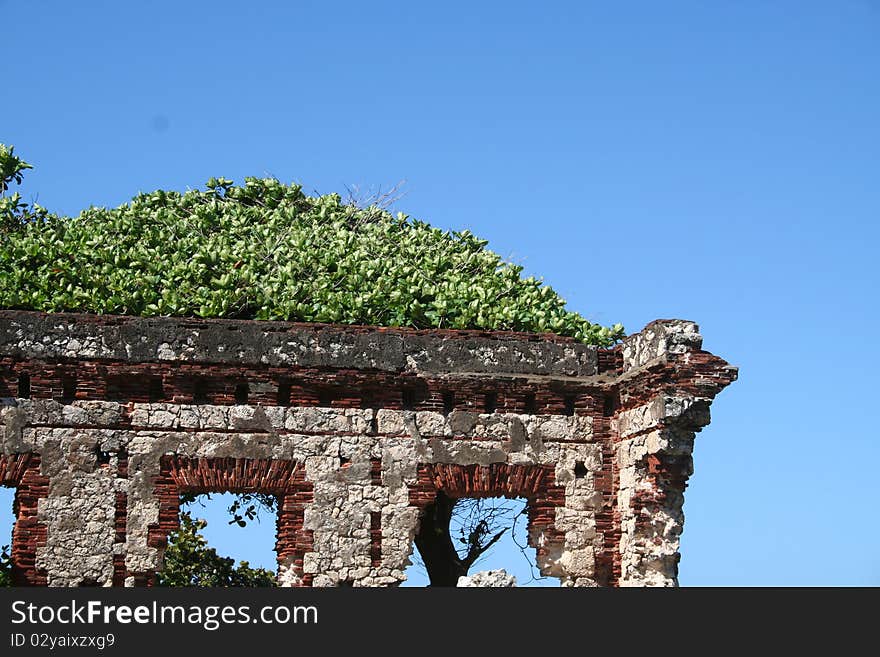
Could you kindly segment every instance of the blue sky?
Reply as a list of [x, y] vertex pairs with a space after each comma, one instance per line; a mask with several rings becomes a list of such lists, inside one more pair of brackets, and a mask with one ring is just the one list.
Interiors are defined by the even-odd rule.
[[694, 476], [687, 491], [680, 577], [683, 585], [880, 585], [880, 523], [876, 522], [878, 431], [873, 415], [875, 389], [880, 179], [880, 3], [875, 0], [744, 2], [355, 3], [335, 2], [2, 2], [5, 62], [0, 139], [37, 167], [26, 177], [23, 194], [58, 212], [75, 213], [89, 205], [119, 205], [140, 190], [199, 187], [211, 176], [271, 175], [326, 194], [352, 185], [385, 189], [405, 178], [407, 194], [395, 208], [446, 229], [468, 229], [490, 241], [490, 247], [558, 289], [574, 310], [602, 323], [622, 322], [631, 333], [655, 318], [681, 317], [699, 322], [708, 349], [740, 367], [740, 378], [713, 404], [713, 423], [696, 439]]

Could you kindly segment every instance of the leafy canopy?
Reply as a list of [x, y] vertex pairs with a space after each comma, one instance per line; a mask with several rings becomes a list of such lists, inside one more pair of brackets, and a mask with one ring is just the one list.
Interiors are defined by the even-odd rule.
[[[394, 215], [378, 207], [361, 208], [333, 194], [309, 198], [296, 184], [286, 185], [274, 179], [246, 178], [243, 187], [222, 178], [211, 178], [204, 190], [142, 193], [118, 208], [91, 207], [75, 217], [59, 216], [22, 203], [16, 193], [0, 209], [0, 308], [120, 314], [242, 318], [398, 326], [551, 332], [606, 346], [623, 336], [623, 326], [602, 327], [565, 308], [565, 301], [551, 288], [533, 277], [521, 277], [522, 267], [504, 261], [469, 231], [447, 232], [401, 213]], [[0, 158], [4, 188], [28, 166], [4, 146]]]
[[169, 543], [164, 553], [164, 567], [157, 575], [157, 585], [162, 586], [235, 587], [275, 587], [275, 573], [261, 568], [251, 568], [247, 561], [241, 561], [236, 567], [234, 559], [218, 555], [215, 549], [210, 547], [202, 533], [208, 522], [203, 519], [193, 518], [190, 512], [184, 510], [180, 515], [180, 527], [169, 536]]

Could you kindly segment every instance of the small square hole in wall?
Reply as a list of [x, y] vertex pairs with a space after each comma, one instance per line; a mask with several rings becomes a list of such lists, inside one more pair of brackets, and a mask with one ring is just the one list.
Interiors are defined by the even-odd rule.
[[[500, 538], [489, 547], [475, 562], [468, 571], [469, 576], [482, 571], [502, 569], [515, 577], [517, 587], [558, 587], [562, 584], [557, 577], [542, 577], [536, 563], [536, 549], [528, 544], [528, 521], [526, 513], [527, 500], [523, 498], [462, 498], [456, 501], [448, 530], [459, 557], [466, 557], [469, 537], [475, 532], [480, 532], [482, 545], [503, 531]], [[409, 566], [405, 571], [407, 578], [400, 586], [404, 587], [423, 587], [431, 585], [426, 564], [414, 542]], [[480, 522], [485, 521], [486, 525], [481, 527]]]
[[564, 414], [568, 416], [573, 416], [575, 412], [575, 403], [576, 399], [574, 395], [566, 395], [564, 399]]
[[578, 461], [575, 463], [574, 472], [575, 478], [579, 478], [578, 479], [586, 477], [588, 473], [588, 469], [583, 461]]
[[30, 398], [31, 392], [31, 384], [30, 375], [27, 373], [20, 373], [18, 377], [17, 393], [19, 398]]
[[249, 384], [245, 382], [236, 384], [235, 389], [235, 403], [241, 405], [247, 404], [249, 395]]
[[61, 402], [67, 404], [75, 400], [77, 387], [77, 379], [75, 375], [71, 374], [62, 376], [61, 381]]
[[617, 407], [617, 395], [609, 393], [604, 396], [603, 403], [603, 415], [606, 417], [611, 417], [615, 414]]
[[484, 412], [488, 414], [491, 413], [495, 413], [497, 408], [497, 393], [493, 391], [485, 393], [484, 398]]
[[412, 388], [404, 388], [401, 393], [401, 397], [402, 405], [403, 410], [415, 410], [416, 399], [415, 392]]
[[445, 391], [442, 393], [443, 407], [443, 413], [448, 416], [455, 408], [456, 399], [455, 398], [455, 393], [451, 391]]
[[533, 393], [527, 393], [524, 398], [524, 414], [537, 414], [537, 408], [536, 395]]
[[104, 451], [99, 448], [95, 448], [96, 459], [96, 463], [100, 466], [106, 466], [110, 464], [111, 458], [111, 453], [107, 451]]
[[203, 378], [198, 378], [193, 381], [193, 404], [204, 404], [208, 403], [207, 383]]
[[[179, 530], [171, 533], [164, 554], [163, 570], [157, 574], [157, 585], [162, 586], [274, 586], [277, 569], [275, 546], [277, 538], [277, 499], [268, 495], [246, 498], [234, 493], [206, 493], [195, 495], [185, 495], [181, 498]], [[198, 537], [204, 538], [208, 543], [199, 546]]]
[[148, 393], [150, 402], [159, 402], [164, 400], [165, 396], [162, 378], [158, 376], [149, 377], [148, 388]]
[[335, 396], [332, 390], [324, 388], [317, 390], [318, 406], [327, 408], [331, 407]]
[[292, 386], [290, 382], [282, 381], [278, 383], [277, 395], [277, 399], [276, 401], [279, 406], [289, 406], [291, 401]]

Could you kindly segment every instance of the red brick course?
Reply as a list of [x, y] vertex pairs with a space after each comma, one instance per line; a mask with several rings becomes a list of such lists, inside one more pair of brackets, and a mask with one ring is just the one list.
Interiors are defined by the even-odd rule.
[[[634, 372], [625, 370], [621, 346], [596, 351], [598, 375], [580, 377], [456, 372], [427, 374], [404, 370], [259, 365], [259, 358], [246, 366], [216, 362], [176, 361], [134, 362], [107, 359], [27, 358], [12, 350], [0, 358], [0, 397], [28, 397], [35, 399], [116, 401], [129, 406], [117, 428], [131, 429], [130, 413], [133, 403], [301, 406], [429, 411], [447, 414], [454, 411], [591, 416], [593, 433], [583, 439], [599, 446], [602, 466], [589, 473], [602, 500], [595, 510], [596, 533], [595, 578], [600, 585], [617, 585], [621, 578], [621, 515], [635, 513], [637, 529], [643, 529], [653, 513], [684, 490], [691, 465], [690, 457], [662, 453], [649, 455], [636, 467], [651, 489], [638, 489], [628, 509], [618, 509], [620, 474], [616, 455], [621, 438], [613, 429], [616, 416], [665, 396], [698, 399], [707, 409], [709, 400], [736, 378], [736, 371], [719, 358], [694, 346], [683, 353], [665, 353]], [[313, 502], [313, 489], [302, 464], [291, 461], [248, 458], [194, 458], [166, 454], [151, 485], [159, 504], [159, 520], [149, 527], [147, 545], [163, 551], [169, 533], [178, 528], [181, 493], [260, 492], [278, 497], [277, 550], [279, 564], [291, 565], [302, 586], [312, 585], [312, 575], [303, 572], [303, 556], [314, 548], [312, 532], [304, 529], [305, 508]], [[543, 534], [544, 543], [537, 547], [540, 559], [564, 548], [564, 534], [555, 527], [557, 508], [565, 504], [564, 487], [555, 483], [555, 466], [543, 465], [419, 463], [416, 483], [409, 488], [410, 504], [423, 510], [441, 490], [453, 497], [526, 497], [531, 536]], [[13, 555], [15, 583], [46, 584], [46, 574], [36, 571], [36, 550], [46, 543], [46, 527], [37, 520], [37, 501], [48, 494], [49, 480], [41, 474], [38, 454], [0, 455], [0, 484], [16, 487]], [[572, 340], [556, 336], [498, 332], [396, 329], [286, 324], [303, 330], [363, 334], [374, 332], [408, 335], [428, 334], [451, 339], [489, 337], [502, 346], [508, 339], [573, 344]], [[122, 585], [129, 576], [139, 585], [152, 585], [156, 573], [125, 571], [127, 495], [118, 493], [113, 527], [120, 553], [114, 555], [113, 585]], [[375, 568], [382, 565], [382, 513], [370, 515], [370, 562]], [[115, 462], [118, 479], [129, 477], [128, 456], [123, 450], [98, 456], [102, 468]], [[108, 327], [128, 322], [132, 318], [76, 316], [76, 323]], [[702, 416], [675, 418], [679, 430], [699, 430]], [[383, 486], [382, 460], [371, 460], [370, 484]], [[205, 320], [180, 320], [179, 326], [203, 327]]]

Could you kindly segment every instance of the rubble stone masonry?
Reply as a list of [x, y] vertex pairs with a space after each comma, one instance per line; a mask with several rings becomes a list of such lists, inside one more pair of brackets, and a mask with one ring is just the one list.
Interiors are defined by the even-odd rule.
[[523, 497], [528, 501], [529, 535], [542, 573], [560, 578], [564, 586], [675, 586], [684, 489], [691, 471], [694, 434], [709, 423], [709, 405], [716, 394], [737, 377], [736, 369], [704, 350], [695, 323], [659, 319], [613, 348], [601, 349], [549, 334], [405, 329], [271, 322], [128, 317], [0, 311], [0, 485], [15, 487], [13, 547], [14, 581], [22, 585], [77, 586], [152, 585], [170, 532], [177, 527], [181, 493], [260, 492], [277, 496], [278, 582], [287, 586], [392, 586], [404, 581], [421, 513], [440, 491], [454, 497]]

